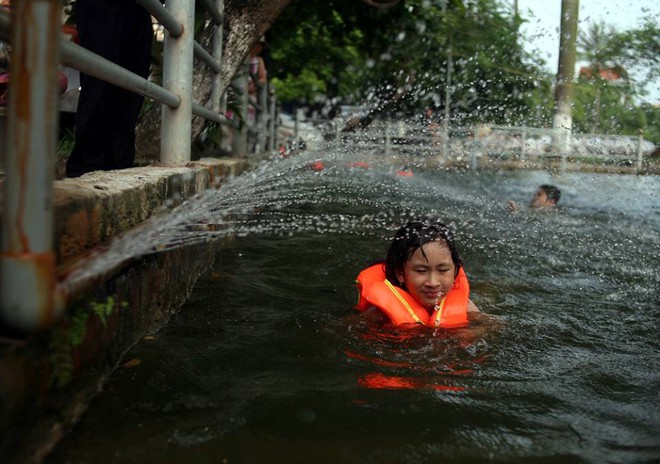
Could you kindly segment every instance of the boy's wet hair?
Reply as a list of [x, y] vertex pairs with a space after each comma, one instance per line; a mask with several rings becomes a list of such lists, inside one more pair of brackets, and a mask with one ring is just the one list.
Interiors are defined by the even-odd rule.
[[411, 257], [417, 249], [428, 243], [435, 241], [444, 241], [449, 248], [454, 265], [457, 273], [462, 264], [459, 252], [455, 243], [453, 231], [449, 227], [435, 219], [431, 218], [425, 218], [420, 220], [410, 221], [396, 232], [387, 253], [385, 264], [386, 278], [394, 285], [401, 286], [398, 280], [397, 274], [402, 272], [406, 263]]
[[561, 192], [559, 188], [553, 185], [546, 184], [542, 184], [539, 188], [545, 192], [548, 199], [549, 200], [553, 200], [555, 204], [559, 202], [561, 196]]

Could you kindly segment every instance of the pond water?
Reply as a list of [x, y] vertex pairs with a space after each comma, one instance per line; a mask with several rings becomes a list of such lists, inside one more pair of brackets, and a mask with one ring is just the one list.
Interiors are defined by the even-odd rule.
[[[394, 165], [369, 158], [369, 168], [357, 167], [367, 152], [324, 150], [269, 163], [224, 185], [219, 191], [186, 205], [177, 233], [208, 234], [233, 236], [218, 254], [214, 269], [199, 280], [190, 298], [168, 326], [137, 344], [124, 359], [141, 361], [117, 371], [78, 424], [46, 461], [52, 463], [292, 463], [657, 462], [660, 458], [660, 343], [659, 336], [660, 180], [656, 177], [571, 173], [556, 175], [544, 172], [461, 172], [415, 165], [415, 177], [396, 177]], [[355, 312], [355, 276], [368, 262], [383, 257], [394, 230], [410, 218], [432, 213], [454, 227], [472, 289], [472, 299], [486, 315], [467, 328], [452, 331], [394, 328]], [[525, 209], [538, 184], [551, 182], [562, 189], [561, 207], [547, 215]], [[323, 156], [325, 168], [319, 172], [309, 168], [310, 163]], [[518, 214], [508, 212], [509, 198], [524, 206]]]

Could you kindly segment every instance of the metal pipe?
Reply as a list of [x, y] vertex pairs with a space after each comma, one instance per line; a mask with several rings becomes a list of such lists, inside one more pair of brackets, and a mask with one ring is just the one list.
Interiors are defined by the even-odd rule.
[[82, 72], [143, 96], [151, 98], [172, 108], [178, 108], [181, 103], [181, 98], [173, 93], [157, 85], [90, 51], [70, 41], [66, 41], [62, 44], [62, 64], [77, 69]]
[[136, 0], [136, 3], [140, 5], [159, 21], [159, 22], [169, 33], [172, 37], [180, 37], [184, 31], [184, 27], [163, 5], [159, 0]]
[[241, 100], [240, 111], [242, 113], [238, 119], [244, 121], [239, 130], [234, 130], [232, 140], [232, 151], [235, 157], [247, 157], [247, 119], [248, 97], [248, 80], [247, 65], [240, 67], [232, 84], [238, 89], [238, 94]]
[[[226, 104], [220, 92], [221, 78], [220, 74], [218, 72], [213, 78], [211, 92], [211, 108], [216, 112], [224, 114], [226, 110]], [[223, 22], [215, 26], [212, 39], [212, 56], [215, 62], [221, 64], [223, 60]], [[221, 13], [224, 11], [224, 0], [216, 0], [216, 6]]]
[[638, 137], [637, 150], [637, 171], [640, 172], [643, 170], [643, 155], [644, 157], [643, 148], [643, 143], [644, 141], [643, 132], [640, 128], [640, 133]]
[[184, 31], [180, 37], [176, 38], [166, 33], [164, 42], [163, 55], [163, 87], [181, 97], [180, 107], [174, 109], [162, 107], [161, 144], [161, 161], [165, 164], [178, 164], [190, 161], [191, 146], [192, 114], [193, 43], [195, 3], [185, 0], [167, 0], [166, 6], [170, 13], [183, 25]]
[[[473, 137], [473, 141], [471, 149], [471, 170], [476, 171], [478, 168], [478, 156], [480, 148], [479, 132], [478, 127], [474, 127], [473, 132], [474, 133]], [[446, 154], [444, 159], [450, 159]]]
[[389, 118], [386, 120], [385, 131], [385, 154], [389, 156], [391, 149], [391, 121]]
[[257, 85], [258, 108], [256, 114], [255, 124], [257, 129], [257, 146], [255, 150], [258, 154], [265, 150], [266, 142], [266, 124], [268, 115], [267, 84]]
[[[212, 78], [211, 93], [210, 97], [211, 101], [211, 109], [222, 116], [226, 116], [226, 92], [221, 94], [221, 77], [220, 73], [216, 73]], [[223, 23], [215, 25], [212, 40], [212, 54], [214, 61], [222, 65], [223, 61]], [[225, 146], [228, 139], [228, 132], [226, 128], [222, 126], [218, 129], [221, 131], [221, 140], [220, 144]], [[224, 11], [224, 0], [215, 0], [217, 8], [222, 15]]]
[[270, 90], [268, 98], [269, 103], [268, 108], [269, 115], [267, 128], [269, 137], [266, 147], [266, 151], [271, 151], [276, 149], [277, 147], [276, 133], [277, 129], [276, 124], [276, 97], [274, 91]]
[[219, 6], [214, 5], [213, 0], [199, 0], [205, 10], [207, 11], [216, 25], [222, 25], [224, 21], [223, 13], [224, 9], [224, 5], [217, 5]]
[[[70, 41], [62, 41], [60, 47], [61, 63], [89, 75], [162, 103], [176, 109], [180, 103], [180, 98], [176, 95], [157, 85], [92, 52]], [[0, 11], [0, 38], [11, 41], [10, 35], [11, 23], [9, 18], [5, 13]]]
[[198, 42], [194, 41], [194, 55], [203, 61], [211, 70], [217, 74], [221, 73], [221, 67], [219, 63], [215, 60], [213, 56], [206, 51]]
[[237, 127], [236, 122], [229, 119], [224, 115], [217, 113], [212, 110], [201, 105], [193, 102], [193, 108], [192, 110], [193, 114], [229, 127]]
[[57, 143], [58, 91], [58, 70], [60, 47], [60, 23], [61, 5], [58, 0], [22, 0], [12, 4], [12, 58], [8, 121], [7, 155], [5, 159], [4, 206], [2, 245], [0, 256], [0, 312], [8, 325], [23, 331], [33, 331], [47, 327], [57, 318], [63, 306], [55, 304], [54, 292], [56, 260], [53, 248], [53, 222], [52, 187], [54, 178], [53, 161]]

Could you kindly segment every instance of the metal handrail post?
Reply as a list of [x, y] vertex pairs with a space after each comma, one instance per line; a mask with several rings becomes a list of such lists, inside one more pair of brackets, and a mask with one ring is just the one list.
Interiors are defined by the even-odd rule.
[[[478, 160], [478, 156], [480, 148], [480, 144], [478, 127], [474, 127], [473, 133], [474, 131], [473, 142], [471, 149], [471, 170], [476, 171], [478, 168], [479, 163]], [[445, 159], [449, 160], [448, 156], [445, 156]]]
[[247, 114], [247, 110], [249, 102], [247, 63], [238, 71], [232, 85], [236, 88], [241, 100], [239, 120], [243, 121], [240, 128], [234, 130], [232, 140], [232, 151], [234, 156], [239, 157], [247, 157], [247, 137], [248, 133]]
[[294, 147], [292, 147], [296, 150], [298, 149], [300, 145], [299, 140], [299, 109], [297, 108], [295, 109], [294, 118]]
[[385, 129], [385, 155], [389, 157], [391, 150], [390, 151], [391, 140], [391, 121], [389, 118], [386, 120]]
[[258, 87], [258, 99], [259, 107], [256, 114], [257, 140], [257, 146], [254, 152], [258, 153], [265, 151], [267, 135], [266, 126], [268, 115], [268, 102], [267, 93], [268, 85], [265, 84]]
[[161, 146], [161, 161], [165, 164], [176, 164], [190, 161], [192, 120], [192, 91], [194, 40], [194, 24], [195, 2], [190, 2], [186, 0], [166, 0], [166, 7], [169, 11], [183, 26], [183, 32], [180, 37], [176, 38], [167, 33], [165, 37], [163, 51], [163, 87], [180, 97], [182, 102], [176, 110], [168, 107], [162, 107]]
[[55, 281], [56, 261], [53, 245], [53, 204], [54, 158], [57, 142], [58, 100], [58, 70], [60, 47], [60, 23], [61, 3], [57, 0], [22, 0], [12, 4], [12, 59], [8, 122], [7, 155], [5, 159], [4, 206], [2, 249], [0, 256], [0, 307], [3, 319], [12, 327], [28, 331], [44, 328], [51, 324], [62, 310], [62, 306], [55, 301]]
[[570, 141], [571, 135], [570, 131], [563, 131], [563, 138], [561, 156], [561, 161], [560, 170], [562, 173], [566, 171], [567, 163], [567, 158], [570, 145]]
[[642, 172], [643, 168], [643, 144], [644, 140], [643, 133], [640, 129], [640, 133], [638, 137], [637, 150], [637, 169], [638, 173]]
[[[223, 54], [223, 22], [214, 27], [212, 42], [212, 55], [214, 60], [222, 66]], [[216, 73], [212, 81], [211, 92], [211, 110], [224, 113], [224, 109], [222, 101], [222, 96], [220, 92], [221, 80], [220, 73]], [[215, 5], [221, 15], [224, 13], [224, 0], [216, 0]]]
[[269, 115], [267, 130], [268, 130], [268, 141], [266, 146], [266, 150], [269, 151], [275, 150], [277, 141], [276, 138], [277, 131], [276, 118], [276, 96], [273, 90], [271, 90], [269, 84], [269, 94], [268, 99], [269, 103], [268, 107]]
[[[227, 107], [227, 92], [220, 93], [221, 83], [221, 76], [219, 72], [213, 79], [211, 94], [212, 108], [222, 115], [226, 117]], [[223, 39], [224, 23], [216, 24], [212, 40], [212, 54], [215, 60], [222, 66], [223, 60], [224, 48]], [[228, 147], [229, 133], [230, 129], [222, 125], [217, 128], [221, 131], [220, 148]], [[216, 0], [216, 7], [220, 14], [224, 16], [224, 0]]]

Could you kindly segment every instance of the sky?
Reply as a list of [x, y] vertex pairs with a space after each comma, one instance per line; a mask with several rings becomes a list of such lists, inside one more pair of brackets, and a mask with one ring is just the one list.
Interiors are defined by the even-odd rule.
[[[559, 46], [559, 29], [561, 13], [561, 0], [518, 0], [518, 6], [521, 16], [529, 21], [523, 25], [522, 30], [528, 40], [525, 48], [531, 52], [537, 50], [546, 61], [549, 71], [557, 73]], [[603, 22], [611, 26], [618, 31], [623, 31], [639, 27], [641, 20], [647, 17], [655, 18], [655, 22], [660, 22], [660, 0], [580, 0], [579, 21], [579, 30], [586, 28], [591, 22]], [[656, 81], [646, 84], [646, 90], [650, 92], [646, 100], [655, 103], [660, 103], [660, 82]], [[581, 65], [578, 61], [576, 68], [576, 73]]]

